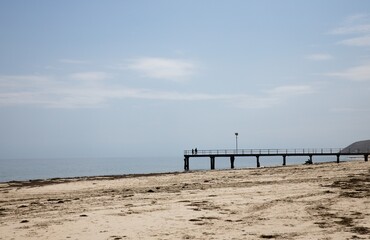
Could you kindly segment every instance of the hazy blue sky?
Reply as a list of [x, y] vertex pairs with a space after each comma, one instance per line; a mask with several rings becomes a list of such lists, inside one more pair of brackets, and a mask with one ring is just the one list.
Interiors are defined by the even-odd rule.
[[356, 140], [370, 139], [370, 1], [332, 1], [328, 0], [306, 1], [212, 1], [203, 0], [165, 1], [96, 1], [92, 0], [80, 1], [0, 1], [0, 158], [76, 157], [169, 156], [181, 156], [184, 149], [235, 148], [235, 132], [239, 132], [239, 148], [343, 147]]

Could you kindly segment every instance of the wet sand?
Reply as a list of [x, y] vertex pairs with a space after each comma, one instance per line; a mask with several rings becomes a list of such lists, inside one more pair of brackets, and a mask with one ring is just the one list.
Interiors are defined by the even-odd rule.
[[181, 173], [126, 176], [114, 176], [42, 180], [23, 182], [0, 183], [0, 239], [105, 239], [109, 240], [128, 239], [370, 239], [370, 163], [362, 161], [345, 162], [253, 169], [222, 170]]

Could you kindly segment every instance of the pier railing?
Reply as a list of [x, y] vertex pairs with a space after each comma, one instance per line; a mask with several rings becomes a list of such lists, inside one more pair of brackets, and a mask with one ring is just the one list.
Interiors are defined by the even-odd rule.
[[[302, 148], [300, 149], [230, 149], [208, 150], [185, 150], [183, 155], [241, 155], [273, 155], [278, 154], [276, 155], [293, 154], [332, 154], [341, 153], [342, 149], [340, 148], [323, 148], [319, 149], [307, 148]], [[344, 152], [347, 154], [352, 153], [356, 154], [357, 153], [362, 153], [359, 149], [354, 149]]]

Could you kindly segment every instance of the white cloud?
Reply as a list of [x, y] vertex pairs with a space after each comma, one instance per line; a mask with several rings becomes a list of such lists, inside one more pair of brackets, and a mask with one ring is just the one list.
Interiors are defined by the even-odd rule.
[[332, 55], [328, 54], [321, 53], [318, 53], [314, 54], [306, 55], [305, 58], [313, 61], [324, 61], [333, 59]]
[[159, 58], [143, 57], [145, 58], [140, 58], [132, 60], [130, 64], [127, 67], [138, 72], [143, 76], [151, 78], [172, 80], [177, 81], [184, 79], [186, 77], [194, 74], [196, 69], [196, 65], [192, 62], [186, 60], [165, 58]]
[[370, 31], [370, 24], [364, 24], [360, 25], [357, 25], [341, 27], [332, 30], [328, 33], [335, 35], [341, 35], [356, 34], [360, 34], [369, 33]]
[[340, 44], [350, 46], [370, 46], [370, 35], [367, 35], [365, 36], [353, 38], [348, 39], [337, 42]]
[[363, 65], [350, 68], [343, 71], [338, 72], [328, 73], [326, 74], [327, 76], [344, 78], [345, 79], [356, 81], [370, 81], [370, 64], [366, 65]]
[[338, 35], [352, 35], [353, 37], [339, 41], [337, 43], [342, 45], [362, 47], [365, 46], [370, 46], [370, 22], [369, 24], [370, 19], [368, 15], [362, 14], [356, 14], [358, 15], [353, 15], [348, 17], [345, 22], [345, 26], [334, 29], [329, 32], [329, 34]]
[[344, 22], [343, 26], [334, 29], [330, 31], [329, 30], [329, 34], [338, 35], [359, 34], [363, 34], [370, 33], [370, 23], [369, 25], [370, 20], [369, 15], [365, 14], [354, 14], [356, 15], [351, 15], [346, 18]]
[[53, 77], [28, 75], [20, 76], [0, 76], [0, 105], [37, 105], [52, 108], [81, 108], [100, 107], [106, 104], [111, 100], [128, 99], [142, 99], [153, 100], [176, 101], [192, 101], [215, 100], [223, 100], [233, 98], [229, 95], [200, 93], [185, 93], [174, 91], [162, 91], [140, 88], [133, 88], [122, 86], [111, 86], [107, 83], [103, 82], [97, 84], [93, 81], [85, 81], [92, 80], [102, 79], [105, 75], [96, 74], [96, 72], [83, 73], [72, 74], [77, 81], [62, 81]]
[[288, 96], [301, 95], [313, 93], [313, 89], [311, 86], [307, 85], [287, 85], [285, 86], [280, 86], [270, 90], [268, 90], [268, 94], [269, 93], [273, 96]]

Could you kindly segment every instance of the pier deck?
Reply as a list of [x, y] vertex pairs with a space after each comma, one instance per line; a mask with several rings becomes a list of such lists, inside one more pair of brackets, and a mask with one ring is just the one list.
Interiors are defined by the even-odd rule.
[[190, 170], [189, 163], [190, 158], [209, 157], [210, 159], [210, 166], [211, 170], [215, 169], [215, 161], [216, 157], [226, 157], [230, 158], [230, 163], [232, 170], [234, 167], [235, 157], [256, 157], [256, 163], [257, 167], [260, 167], [260, 157], [275, 156], [280, 156], [284, 159], [282, 165], [285, 166], [287, 157], [296, 156], [305, 156], [309, 157], [309, 161], [312, 163], [313, 156], [335, 156], [338, 164], [341, 156], [364, 156], [364, 159], [367, 163], [370, 152], [370, 148], [366, 151], [355, 149], [343, 150], [340, 148], [332, 148], [310, 149], [300, 148], [302, 149], [232, 149], [210, 150], [184, 150], [184, 170], [186, 171]]

